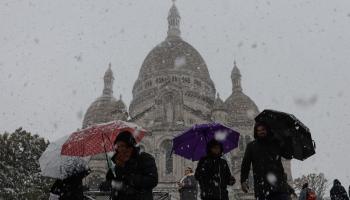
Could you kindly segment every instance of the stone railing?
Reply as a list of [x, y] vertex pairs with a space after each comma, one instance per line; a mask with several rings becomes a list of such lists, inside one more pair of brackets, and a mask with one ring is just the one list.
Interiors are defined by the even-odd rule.
[[[84, 200], [111, 200], [111, 192], [107, 191], [88, 191], [84, 192]], [[154, 200], [170, 200], [171, 198], [170, 194], [166, 192], [158, 191], [154, 191], [153, 194]]]

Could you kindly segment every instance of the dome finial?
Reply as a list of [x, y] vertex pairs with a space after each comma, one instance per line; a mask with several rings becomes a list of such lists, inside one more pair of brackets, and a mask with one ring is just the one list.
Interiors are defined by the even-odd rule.
[[105, 71], [104, 80], [104, 84], [103, 95], [107, 95], [109, 96], [113, 94], [113, 84], [114, 78], [113, 73], [111, 69], [111, 63], [109, 63], [109, 66], [106, 72]]
[[217, 93], [217, 96], [214, 102], [213, 110], [225, 110], [225, 106], [223, 101], [220, 97], [220, 95], [221, 94]]
[[177, 0], [172, 0], [173, 2], [173, 4], [169, 11], [168, 16], [168, 34], [168, 38], [171, 37], [180, 37], [181, 33], [180, 28], [180, 21], [181, 17], [180, 16], [177, 8], [175, 4], [175, 1]]
[[236, 60], [234, 60], [234, 65], [231, 75], [232, 82], [233, 88], [233, 92], [240, 92], [242, 91], [241, 82], [241, 74], [239, 68], [237, 66]]

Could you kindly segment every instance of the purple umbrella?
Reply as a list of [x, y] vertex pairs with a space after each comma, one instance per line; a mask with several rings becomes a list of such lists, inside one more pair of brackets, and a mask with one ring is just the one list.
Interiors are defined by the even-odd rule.
[[240, 134], [237, 132], [219, 123], [210, 123], [206, 124], [202, 124], [196, 125], [191, 128], [173, 139], [173, 152], [178, 155], [190, 160], [194, 161], [198, 161], [202, 157], [206, 155], [206, 148], [207, 144], [210, 140], [214, 138], [223, 144], [224, 154], [229, 152], [238, 146], [238, 143]]

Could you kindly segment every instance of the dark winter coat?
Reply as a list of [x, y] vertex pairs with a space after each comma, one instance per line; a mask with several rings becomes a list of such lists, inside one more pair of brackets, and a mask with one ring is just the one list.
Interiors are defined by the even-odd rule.
[[180, 200], [197, 200], [197, 193], [198, 191], [197, 182], [193, 174], [185, 177], [182, 182], [183, 185], [184, 186], [179, 189], [180, 195]]
[[88, 176], [89, 171], [84, 171], [75, 174], [63, 180], [56, 180], [54, 184], [52, 186], [50, 192], [54, 194], [58, 195], [60, 200], [83, 200], [83, 192], [84, 188], [83, 187], [82, 180], [87, 174]]
[[[212, 142], [208, 142], [207, 149], [208, 155], [200, 159], [196, 168], [195, 177], [198, 181], [200, 186], [201, 194], [201, 198], [204, 200], [210, 199], [211, 200], [228, 200], [228, 196], [227, 185], [231, 185], [235, 182], [230, 182], [233, 178], [226, 160], [225, 160], [220, 157], [214, 157], [209, 154], [210, 149], [213, 145], [218, 143]], [[220, 144], [221, 150], [223, 145]]]
[[339, 180], [335, 179], [337, 180], [334, 180], [333, 186], [330, 191], [330, 194], [331, 200], [349, 200], [349, 198], [345, 189], [341, 184]]
[[[106, 179], [110, 186], [112, 191], [113, 200], [153, 200], [152, 190], [158, 183], [158, 178], [157, 169], [156, 165], [155, 160], [150, 154], [144, 152], [140, 153], [138, 149], [136, 149], [131, 159], [127, 161], [124, 167], [115, 166], [112, 172], [111, 168], [107, 173]], [[115, 183], [122, 184], [121, 187], [114, 187]], [[114, 161], [116, 155], [111, 159]]]
[[[246, 148], [241, 167], [241, 183], [246, 182], [248, 178], [250, 170], [251, 164], [253, 168], [254, 188], [255, 196], [263, 199], [270, 195], [285, 193], [289, 194], [289, 187], [285, 175], [284, 169], [281, 161], [281, 157], [288, 159], [292, 159], [291, 153], [290, 153], [278, 146], [278, 142], [274, 141], [273, 140], [270, 133], [265, 139], [258, 139], [255, 132], [255, 140], [249, 143]], [[274, 184], [269, 183], [267, 177], [268, 174], [273, 174], [277, 179]]]

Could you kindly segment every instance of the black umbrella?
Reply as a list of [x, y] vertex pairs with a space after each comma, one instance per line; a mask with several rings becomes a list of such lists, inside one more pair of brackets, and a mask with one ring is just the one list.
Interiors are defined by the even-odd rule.
[[269, 126], [274, 134], [274, 137], [282, 143], [286, 149], [291, 149], [294, 158], [300, 160], [304, 160], [316, 153], [315, 152], [315, 144], [312, 139], [311, 134], [309, 128], [304, 125], [301, 121], [297, 119], [294, 115], [278, 111], [270, 110], [265, 110], [259, 114], [255, 119], [256, 122], [261, 122]]

